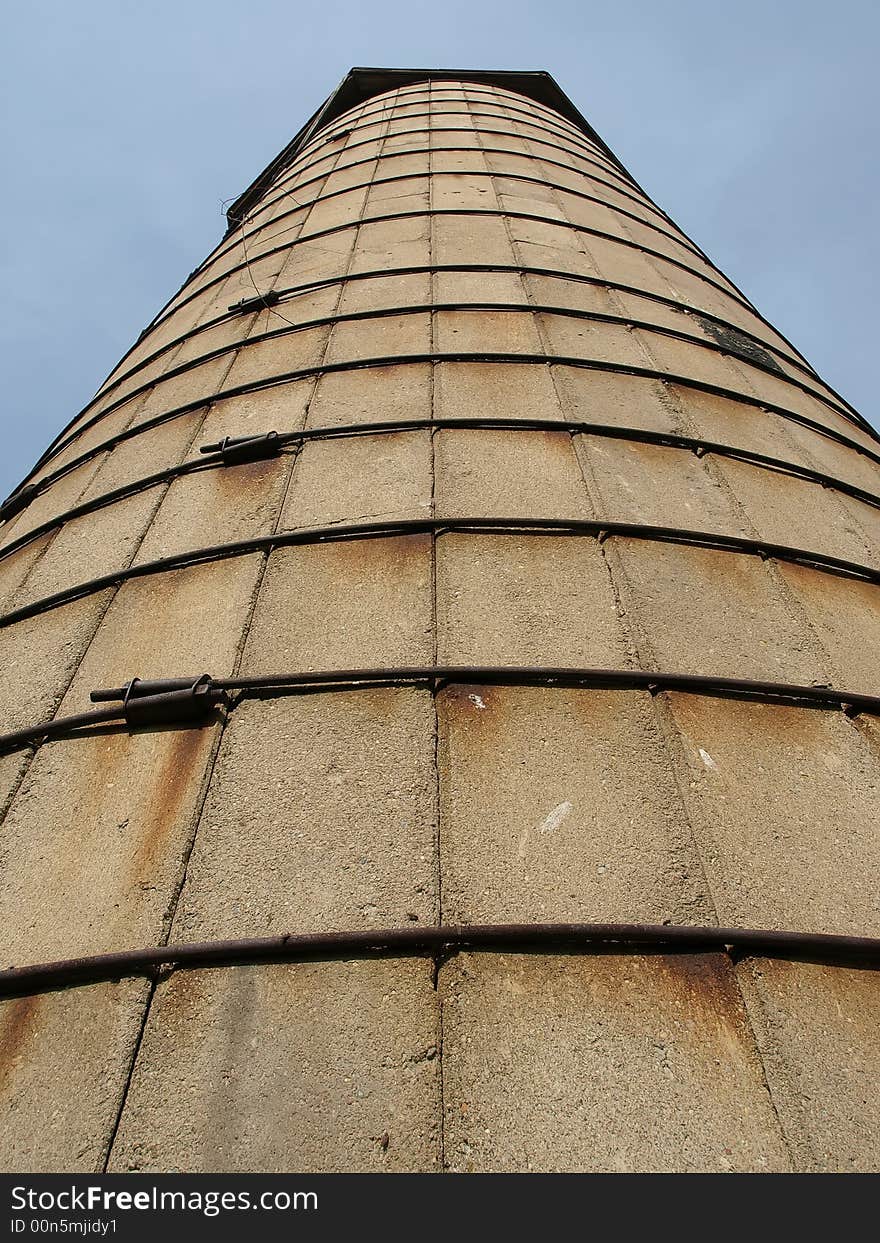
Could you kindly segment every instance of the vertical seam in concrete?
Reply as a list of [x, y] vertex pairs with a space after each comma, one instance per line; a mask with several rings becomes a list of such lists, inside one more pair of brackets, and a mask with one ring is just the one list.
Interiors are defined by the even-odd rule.
[[[813, 656], [824, 677], [828, 677], [833, 681], [839, 681], [839, 673], [832, 654], [821, 639], [805, 607], [786, 579], [776, 562], [771, 559], [762, 563], [765, 575], [791, 619], [810, 637], [813, 649]], [[709, 454], [699, 459], [699, 468], [720, 490], [730, 507], [732, 516], [739, 522], [743, 534], [759, 542], [765, 535], [753, 522], [746, 506], [739, 498], [722, 467]], [[667, 391], [664, 384], [664, 394], [670, 409], [676, 412], [678, 426], [687, 434], [694, 435], [699, 434], [673, 395]], [[635, 333], [640, 347], [652, 366], [656, 366], [656, 360], [640, 334]]]
[[[228, 715], [220, 723], [202, 779], [200, 794], [193, 812], [193, 829], [186, 847], [178, 881], [169, 899], [163, 919], [164, 933], [160, 943], [165, 944], [170, 936], [188, 873], [188, 868], [196, 843], [205, 805], [228, 721]], [[105, 1149], [101, 1168], [105, 1173], [112, 1158], [113, 1150], [126, 1105], [159, 979], [153, 978], [145, 1001], [139, 1031], [132, 1051], [115, 1121]], [[233, 662], [233, 673], [238, 672], [270, 553], [262, 555], [262, 563], [251, 594], [250, 606], [245, 618]], [[286, 484], [280, 498], [273, 526], [273, 533], [277, 528], [299, 455], [295, 453]], [[197, 438], [211, 407], [209, 401], [183, 456], [183, 461]], [[229, 364], [217, 386], [222, 384], [237, 359], [239, 351], [235, 349], [231, 352]], [[248, 327], [248, 336], [254, 330], [260, 316], [254, 316]], [[159, 506], [157, 505], [142, 538], [146, 538]], [[167, 488], [163, 490], [160, 502], [164, 499]]]
[[[717, 924], [718, 921], [717, 903], [700, 847], [698, 835], [689, 813], [682, 789], [679, 768], [671, 747], [670, 732], [670, 711], [665, 701], [651, 696], [651, 714], [655, 722], [675, 782], [682, 819], [689, 833], [695, 859], [699, 866], [710, 909]], [[619, 562], [618, 554], [603, 543], [598, 545], [599, 555], [607, 577], [626, 646], [628, 660], [639, 668], [656, 667], [656, 661], [644, 635], [640, 634], [623, 599], [613, 561]], [[583, 456], [583, 437], [571, 436], [573, 454], [578, 467], [589, 511], [594, 515], [601, 512], [591, 481], [591, 473]], [[550, 365], [549, 370], [560, 411], [565, 411], [565, 399], [558, 386], [554, 368]], [[534, 313], [535, 324], [546, 352], [553, 353], [539, 315]], [[559, 200], [558, 191], [552, 190], [553, 198], [564, 212], [564, 205]], [[531, 292], [524, 283], [528, 302], [533, 303]], [[611, 302], [616, 301], [613, 292], [605, 287]], [[616, 570], [626, 578], [622, 565], [618, 564]]]
[[[185, 855], [178, 883], [166, 909], [165, 921], [166, 931], [162, 943], [166, 943], [171, 933], [186, 882], [191, 857], [196, 845], [205, 807], [228, 721], [227, 715], [220, 724], [206, 771], [199, 800], [193, 815], [193, 829]], [[105, 1173], [113, 1155], [113, 1149], [124, 1112], [150, 1015], [157, 984], [155, 979], [151, 985], [144, 1009], [140, 1028], [130, 1061], [117, 1115], [105, 1152], [102, 1168]], [[243, 659], [250, 630], [257, 607], [272, 550], [263, 554], [259, 572], [251, 594], [250, 607], [244, 620], [233, 664], [233, 673], [238, 672]], [[271, 533], [278, 531], [287, 498], [293, 485], [300, 453], [295, 453], [277, 509]], [[320, 379], [320, 373], [315, 380], [304, 412], [303, 427], [307, 424], [310, 406]], [[359, 220], [346, 268], [348, 273], [356, 250]], [[332, 333], [328, 333], [322, 352], [322, 364], [326, 356]], [[343, 295], [345, 284], [341, 281], [336, 302], [337, 308]], [[223, 379], [239, 354], [235, 349]], [[273, 284], [280, 278], [281, 270], [272, 278]], [[255, 315], [251, 328], [255, 326], [259, 317]], [[359, 221], [365, 209], [362, 204]]]
[[[718, 902], [710, 870], [706, 864], [701, 838], [689, 809], [684, 787], [686, 773], [682, 735], [668, 696], [651, 696], [651, 710], [667, 757], [668, 769], [676, 788], [683, 823], [687, 826], [695, 858], [699, 866], [707, 899], [715, 924], [719, 923]], [[771, 1088], [763, 1053], [749, 1003], [735, 967], [731, 964], [732, 982], [740, 1001], [749, 1033], [749, 1041], [755, 1065], [777, 1126], [780, 1138], [793, 1168], [797, 1168], [795, 1149], [791, 1138], [783, 1123], [781, 1112]], [[629, 581], [619, 551], [600, 545], [600, 552], [608, 574], [618, 611], [634, 651], [637, 663], [643, 668], [657, 663], [646, 637], [625, 607], [615, 575], [614, 563], [621, 578]], [[582, 476], [587, 493], [591, 493], [588, 470], [582, 459], [582, 449], [579, 445], [575, 451], [582, 470]]]
[[[771, 1085], [765, 1052], [772, 1053], [774, 1042], [771, 1032], [769, 1018], [755, 975], [755, 960], [751, 958], [738, 961], [734, 958], [731, 963], [734, 981], [742, 1001], [743, 1009], [751, 1031], [762, 1081], [775, 1116], [794, 1171], [799, 1172], [821, 1172], [806, 1126], [801, 1125], [797, 1136], [786, 1124]], [[743, 976], [747, 973], [749, 984], [744, 987]], [[801, 1152], [806, 1153], [807, 1159], [802, 1159]]]
[[[651, 697], [653, 714], [661, 735], [668, 760], [669, 770], [677, 788], [683, 818], [688, 827], [715, 922], [719, 923], [718, 904], [710, 870], [706, 865], [700, 834], [689, 811], [683, 783], [685, 779], [684, 739], [668, 696]], [[763, 1052], [749, 1002], [737, 972], [732, 965], [733, 982], [747, 1023], [754, 1060], [783, 1144], [793, 1168], [798, 1168], [794, 1143], [784, 1125], [780, 1108], [772, 1091]], [[627, 608], [622, 613], [628, 619], [626, 625], [636, 649], [637, 659], [643, 668], [645, 657], [656, 667], [656, 660], [645, 635], [634, 624]], [[601, 551], [606, 564], [619, 609], [623, 603], [614, 578], [613, 561], [621, 578], [628, 583], [625, 566], [618, 550], [607, 550], [603, 544]], [[688, 428], [686, 419], [666, 387], [662, 385], [663, 401], [673, 415], [674, 426]], [[735, 515], [754, 533], [743, 508], [728, 494]], [[657, 364], [641, 334], [634, 333], [639, 346], [651, 364]], [[584, 468], [584, 483], [589, 493], [588, 470]], [[612, 302], [618, 301], [614, 291], [607, 290]], [[702, 469], [707, 470], [708, 464], [701, 459]], [[706, 471], [714, 482], [716, 473]]]
[[[440, 724], [437, 691], [435, 687], [431, 696], [433, 719], [433, 758], [435, 821], [435, 870], [437, 923], [443, 925], [443, 908], [441, 839], [442, 825], [442, 791], [440, 775]], [[447, 1170], [445, 1133], [444, 1034], [443, 999], [440, 988], [441, 960], [434, 962], [433, 975], [436, 1008], [439, 1109], [438, 1132], [440, 1170]], [[431, 539], [431, 590], [432, 662], [435, 666], [438, 660], [439, 624], [437, 601], [437, 549], [438, 533], [435, 527]], [[430, 105], [431, 82], [428, 82], [429, 104], [427, 119], [428, 168], [428, 208], [433, 207], [433, 165], [431, 152], [433, 121]], [[430, 433], [431, 475], [431, 517], [435, 518], [437, 506], [436, 434], [433, 428]], [[435, 363], [429, 365], [430, 421], [435, 419]], [[435, 243], [435, 217], [428, 215], [428, 232], [429, 264], [433, 266]], [[430, 353], [435, 353], [436, 321], [433, 309], [430, 314]], [[437, 273], [429, 274], [431, 304], [436, 302]]]
[[124, 1083], [120, 1091], [117, 1113], [97, 1166], [101, 1173], [107, 1172], [113, 1149], [123, 1114], [135, 1068], [143, 1039], [153, 998], [159, 979], [158, 973], [150, 979], [147, 995], [144, 1001], [140, 1022], [130, 1057]]
[[[63, 689], [56, 696], [51, 710], [53, 717], [73, 684], [93, 644], [122, 585], [118, 584], [112, 588], [105, 607], [101, 612]], [[157, 513], [174, 481], [170, 480], [157, 489], [156, 501], [132, 550], [127, 566], [132, 565], [151, 529]], [[0, 812], [0, 826], [4, 822], [11, 809], [25, 779], [44, 742], [33, 747], [30, 757], [23, 766]], [[188, 443], [183, 450], [180, 461], [184, 461], [198, 435], [210, 408], [211, 399], [207, 399], [201, 416]], [[16, 594], [23, 589], [40, 558], [31, 567], [17, 590]], [[232, 364], [233, 358], [218, 383], [222, 384]]]

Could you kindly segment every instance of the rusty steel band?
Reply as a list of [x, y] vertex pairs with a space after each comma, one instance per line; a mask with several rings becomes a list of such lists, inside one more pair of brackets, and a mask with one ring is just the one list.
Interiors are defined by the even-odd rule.
[[[411, 136], [414, 140], [423, 137], [423, 133], [438, 134], [464, 134], [503, 138], [547, 148], [601, 170], [626, 186], [640, 188], [632, 180], [620, 172], [617, 167], [596, 157], [600, 154], [594, 151], [588, 152], [573, 149], [549, 139], [497, 129], [460, 126], [437, 126], [421, 132], [404, 130], [392, 131], [380, 136], [368, 138], [347, 144], [343, 151], [348, 152], [373, 144], [381, 144], [389, 138]], [[305, 164], [304, 168], [310, 168], [334, 153], [309, 153], [315, 156]], [[519, 154], [527, 158], [542, 159], [541, 155], [523, 150], [511, 154]], [[301, 171], [297, 162], [289, 166], [292, 171]], [[569, 163], [569, 168], [576, 172], [583, 171]], [[381, 150], [376, 158], [384, 158]], [[467, 149], [476, 150], [481, 149], [475, 147]]]
[[243, 227], [245, 223], [250, 223], [265, 210], [287, 197], [293, 197], [291, 191], [285, 191], [261, 206], [259, 212], [241, 222], [242, 234], [231, 239], [229, 244], [212, 254], [209, 262], [213, 263], [239, 246], [242, 237], [248, 240], [259, 236], [263, 230], [293, 216], [298, 212], [310, 209], [322, 203], [355, 191], [417, 178], [458, 177], [490, 178], [497, 177], [537, 184], [569, 194], [573, 197], [599, 205], [656, 232], [693, 253], [697, 258], [705, 260], [705, 255], [683, 235], [676, 236], [658, 225], [618, 205], [581, 191], [539, 178], [520, 174], [509, 174], [483, 170], [464, 173], [460, 170], [435, 169], [423, 174], [401, 174], [354, 184], [322, 194], [303, 202], [294, 201], [295, 207], [247, 231]]
[[714, 532], [619, 521], [520, 517], [441, 518], [395, 519], [382, 522], [344, 524], [278, 533], [187, 550], [166, 557], [129, 566], [83, 582], [41, 598], [0, 615], [0, 629], [131, 580], [219, 560], [224, 560], [279, 548], [350, 540], [458, 533], [478, 536], [499, 533], [524, 536], [593, 537], [601, 543], [612, 537], [691, 546], [776, 560], [821, 572], [880, 585], [880, 569], [809, 550]]
[[0, 736], [0, 754], [51, 739], [88, 736], [95, 726], [127, 725], [131, 728], [153, 725], [176, 725], [193, 728], [216, 722], [218, 710], [233, 711], [243, 699], [407, 686], [422, 688], [436, 695], [450, 685], [464, 685], [610, 691], [644, 691], [652, 695], [671, 692], [821, 711], [841, 711], [849, 717], [880, 714], [880, 697], [831, 687], [642, 670], [541, 666], [398, 666], [269, 674], [259, 676], [214, 679], [210, 676], [142, 680], [136, 678], [123, 687], [96, 690], [91, 693], [93, 703], [115, 702], [113, 706], [44, 721]]
[[[180, 300], [174, 308], [176, 310], [235, 273], [247, 269], [261, 260], [294, 248], [302, 243], [316, 241], [332, 235], [369, 225], [412, 219], [429, 219], [451, 217], [487, 218], [530, 221], [596, 237], [632, 249], [678, 268], [703, 281], [742, 306], [752, 314], [756, 309], [731, 284], [722, 284], [709, 275], [673, 256], [632, 239], [586, 225], [530, 213], [499, 209], [455, 208], [423, 208], [406, 212], [385, 213], [375, 216], [355, 218], [308, 234], [301, 234], [290, 241], [250, 255], [248, 259], [226, 268]], [[216, 260], [211, 260], [207, 265], [195, 270], [187, 284], [213, 267]]]
[[[765, 352], [782, 360], [820, 383], [824, 392], [832, 395], [841, 410], [861, 417], [850, 404], [821, 379], [810, 365], [733, 322], [688, 303], [608, 279], [531, 266], [491, 264], [428, 264], [389, 269], [371, 270], [327, 278], [292, 286], [275, 287], [249, 300], [254, 305], [248, 309], [259, 310], [262, 305], [280, 305], [297, 296], [336, 285], [365, 280], [388, 279], [409, 275], [453, 273], [512, 273], [523, 276], [540, 276], [623, 292], [669, 308], [679, 313], [696, 316], [727, 331], [737, 333]], [[170, 351], [223, 323], [230, 322], [243, 313], [244, 307], [234, 305], [223, 313], [192, 328], [159, 348], [100, 389], [96, 396], [71, 419], [56, 441], [97, 401], [113, 392], [126, 380]], [[522, 303], [522, 309], [526, 311], [533, 309], [530, 303]], [[125, 357], [145, 338], [142, 336]], [[635, 322], [621, 316], [621, 322]]]
[[[700, 457], [712, 454], [799, 479], [845, 495], [876, 508], [880, 508], [880, 496], [828, 474], [792, 462], [714, 441], [641, 429], [568, 420], [514, 419], [475, 416], [391, 421], [318, 427], [246, 438], [252, 442], [271, 439], [266, 453], [257, 453], [246, 460], [252, 461], [267, 458], [288, 445], [297, 449], [313, 441], [426, 431], [459, 430], [499, 430], [515, 432], [563, 432], [575, 436], [597, 437], [689, 451]], [[68, 522], [150, 488], [189, 474], [231, 465], [229, 454], [203, 446], [201, 458], [187, 461], [133, 481], [72, 507], [0, 547], [0, 561]], [[0, 520], [11, 518], [18, 510], [12, 507], [4, 512], [6, 503], [0, 506]], [[45, 490], [41, 487], [26, 495], [24, 505]]]
[[[508, 106], [508, 112], [476, 111], [471, 108], [424, 108], [415, 103], [407, 105], [392, 105], [391, 113], [382, 108], [366, 111], [354, 116], [342, 115], [326, 127], [316, 132], [315, 137], [305, 142], [298, 153], [297, 158], [313, 153], [325, 145], [362, 128], [421, 119], [431, 120], [436, 117], [460, 116], [517, 123], [517, 118], [522, 117], [524, 123], [544, 133], [569, 140], [592, 155], [605, 158], [604, 153], [585, 135], [573, 127], [569, 129], [557, 128], [553, 123], [541, 124], [551, 118], [538, 118], [527, 110]], [[467, 99], [447, 101], [468, 103]], [[338, 126], [337, 130], [331, 129], [329, 125]], [[403, 112], [407, 106], [413, 111]], [[526, 139], [530, 135], [519, 135]]]
[[[479, 217], [527, 220], [597, 237], [653, 257], [689, 273], [738, 303], [751, 314], [758, 314], [752, 304], [731, 285], [723, 285], [707, 274], [661, 251], [656, 250], [634, 240], [588, 226], [522, 212], [504, 211], [500, 209], [423, 209], [416, 211], [383, 214], [378, 216], [358, 218], [298, 237], [290, 241], [249, 256], [247, 260], [231, 266], [193, 290], [173, 306], [175, 312], [233, 274], [247, 269], [261, 260], [292, 249], [298, 245], [366, 225], [409, 219], [431, 219], [437, 217]], [[196, 277], [204, 274], [215, 261], [211, 261], [194, 270], [182, 288], [186, 288]], [[166, 313], [164, 308], [154, 320], [151, 327], [163, 321]], [[171, 309], [172, 299], [166, 307]]]
[[[351, 125], [359, 117], [358, 108], [376, 96], [375, 91], [346, 106], [340, 105], [339, 101], [347, 83], [347, 78], [288, 144], [233, 202], [228, 213], [229, 217], [240, 215], [265, 192], [266, 187], [299, 158], [302, 150], [315, 136], [324, 132], [337, 121]], [[575, 126], [577, 132], [595, 144], [599, 154], [610, 160], [615, 169], [640, 189], [631, 174], [589, 123], [560, 92], [558, 98], [541, 103], [535, 89], [520, 89], [525, 84], [521, 81], [510, 89], [502, 88], [504, 97], [500, 102], [509, 105], [511, 101], [526, 102], [542, 116], [554, 120], [563, 120]], [[466, 81], [432, 71], [418, 90], [398, 89], [394, 98], [383, 101], [380, 106], [387, 117], [388, 108], [421, 102], [416, 95], [427, 95], [427, 103], [469, 101], [472, 94], [493, 103], [499, 102], [499, 96], [487, 90], [473, 91], [473, 75]], [[440, 80], [450, 82], [450, 89], [434, 86]], [[396, 75], [399, 71], [390, 71], [386, 78]]]
[[[212, 253], [216, 255], [226, 248], [226, 244], [241, 224], [254, 219], [270, 205], [309, 185], [326, 182], [340, 173], [407, 156], [447, 154], [476, 154], [509, 155], [537, 161], [551, 168], [560, 168], [603, 186], [655, 215], [687, 239], [696, 249], [701, 250], [660, 207], [644, 194], [633, 194], [622, 185], [610, 181], [591, 172], [545, 157], [537, 157], [505, 148], [483, 147], [477, 148], [446, 145], [416, 148], [399, 151], [391, 150], [375, 156], [368, 156], [345, 162], [338, 162], [331, 168], [301, 180], [302, 173], [309, 173], [314, 165], [323, 161], [317, 160], [267, 187], [266, 194], [279, 189], [271, 200], [265, 197], [254, 204], [248, 214], [237, 217]], [[505, 177], [511, 175], [500, 171], [468, 169], [458, 171], [469, 176], [477, 172], [492, 176]], [[401, 174], [401, 178], [426, 177], [443, 170], [426, 167], [424, 172]], [[557, 187], [573, 194], [579, 193], [571, 186], [560, 182]]]
[[[880, 464], [880, 455], [831, 428], [795, 411], [724, 387], [659, 369], [551, 354], [517, 354], [456, 351], [387, 356], [336, 363], [326, 363], [264, 378], [218, 391], [166, 411], [118, 433], [71, 461], [44, 481], [61, 477], [99, 453], [173, 419], [234, 397], [299, 380], [348, 371], [394, 366], [436, 364], [443, 362], [564, 366], [656, 380], [725, 398], [778, 416], [807, 428]], [[84, 431], [98, 422], [105, 412], [101, 412], [62, 443], [47, 451], [11, 496], [16, 495], [40, 468], [71, 444]]]
[[11, 997], [137, 976], [159, 977], [167, 970], [229, 967], [262, 963], [428, 955], [442, 962], [461, 952], [561, 953], [587, 955], [608, 953], [721, 954], [734, 958], [777, 958], [869, 967], [880, 965], [880, 938], [834, 934], [708, 926], [596, 923], [536, 923], [522, 924], [445, 925], [314, 933], [294, 933], [266, 937], [169, 944], [10, 968], [0, 971], [0, 996]]
[[[328, 315], [278, 327], [225, 344], [167, 370], [159, 377], [154, 377], [129, 390], [101, 410], [57, 446], [54, 452], [59, 452], [86, 431], [134, 398], [212, 361], [265, 342], [303, 332], [340, 324], [446, 312], [542, 315], [613, 325], [666, 337], [720, 355], [733, 358], [788, 384], [820, 402], [834, 413], [865, 431], [858, 419], [800, 378], [786, 374], [771, 357], [769, 363], [750, 353], [746, 344], [710, 340], [668, 325], [660, 325], [630, 316], [538, 303], [458, 302], [411, 303], [397, 307], [385, 307]], [[264, 305], [276, 305], [274, 298]], [[250, 310], [263, 309], [255, 304]]]

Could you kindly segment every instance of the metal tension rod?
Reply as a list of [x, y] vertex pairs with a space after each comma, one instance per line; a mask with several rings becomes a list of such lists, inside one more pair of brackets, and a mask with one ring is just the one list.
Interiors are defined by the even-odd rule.
[[136, 564], [84, 581], [0, 615], [1, 628], [130, 580], [208, 562], [227, 559], [277, 548], [354, 539], [367, 539], [424, 534], [464, 533], [476, 536], [503, 533], [525, 536], [595, 537], [601, 544], [610, 536], [704, 548], [782, 561], [823, 572], [880, 585], [880, 569], [804, 549], [713, 532], [617, 521], [518, 517], [477, 517], [469, 518], [398, 519], [372, 523], [342, 524], [280, 533], [184, 551], [152, 561]]
[[[386, 269], [372, 269], [290, 286], [276, 287], [259, 298], [244, 299], [232, 305], [224, 312], [200, 323], [162, 345], [102, 387], [93, 399], [76, 414], [56, 440], [99, 400], [107, 396], [140, 370], [181, 345], [240, 314], [249, 301], [257, 311], [270, 297], [272, 306], [318, 289], [350, 282], [381, 279], [393, 279], [405, 275], [476, 272], [497, 273], [513, 273], [519, 276], [539, 276], [622, 292], [668, 308], [683, 316], [694, 317], [745, 337], [756, 346], [819, 383], [839, 405], [856, 414], [854, 407], [821, 378], [796, 351], [789, 353], [751, 331], [703, 308], [614, 280], [542, 267], [507, 264], [429, 264]], [[137, 342], [120, 361], [116, 371], [136, 348]], [[530, 304], [524, 303], [524, 309], [531, 309]]]
[[[401, 306], [387, 306], [324, 316], [292, 322], [251, 335], [245, 341], [233, 340], [170, 368], [158, 378], [154, 377], [126, 390], [120, 397], [99, 412], [94, 421], [100, 421], [119, 407], [160, 382], [164, 384], [219, 358], [269, 341], [340, 324], [449, 312], [466, 314], [541, 315], [609, 325], [621, 329], [636, 330], [684, 343], [700, 350], [724, 357], [732, 357], [810, 397], [844, 420], [860, 426], [849, 411], [801, 377], [786, 373], [760, 342], [740, 331], [742, 341], [726, 342], [705, 337], [665, 324], [659, 324], [633, 316], [536, 302], [528, 303], [458, 301], [450, 302], [407, 303]], [[247, 299], [247, 310], [259, 309], [260, 298]], [[748, 351], [751, 346], [765, 356], [767, 361]], [[274, 305], [280, 298], [275, 298], [264, 305]]]
[[448, 925], [303, 934], [170, 944], [10, 968], [0, 971], [0, 996], [13, 996], [136, 976], [154, 977], [164, 969], [193, 969], [262, 963], [392, 956], [433, 956], [442, 959], [462, 952], [575, 953], [583, 955], [625, 951], [631, 953], [722, 954], [753, 957], [796, 959], [880, 967], [880, 938], [729, 927], [610, 923], [537, 923], [519, 924]]
[[197, 725], [208, 723], [214, 716], [216, 709], [227, 704], [227, 696], [207, 673], [198, 677], [146, 680], [134, 678], [116, 695], [103, 697], [121, 701], [111, 707], [56, 718], [33, 726], [29, 726], [0, 736], [0, 754], [32, 743], [76, 733], [80, 730], [104, 724], [126, 723], [131, 727], [168, 724]]
[[[68, 473], [97, 454], [177, 418], [234, 397], [312, 377], [385, 367], [451, 363], [507, 364], [570, 367], [578, 369], [655, 380], [728, 399], [738, 404], [779, 416], [836, 442], [880, 464], [880, 451], [870, 449], [831, 427], [785, 407], [718, 385], [675, 373], [631, 364], [611, 363], [604, 360], [551, 354], [513, 354], [504, 352], [450, 351], [380, 356], [323, 364], [269, 376], [212, 393], [160, 413], [90, 449], [41, 481], [42, 486]], [[94, 415], [80, 426], [72, 427], [67, 438], [52, 446], [35, 465], [27, 479], [112, 411], [115, 406]], [[880, 440], [880, 434], [872, 433], [873, 438]]]
[[[736, 293], [732, 285], [723, 284], [698, 269], [670, 255], [629, 238], [585, 225], [530, 213], [483, 208], [424, 208], [415, 211], [382, 214], [327, 227], [251, 255], [250, 263], [289, 250], [304, 242], [311, 242], [360, 226], [398, 220], [451, 216], [460, 217], [484, 217], [518, 219], [557, 226], [571, 231], [601, 238], [662, 260], [704, 281], [749, 310], [754, 310], [744, 297]], [[181, 306], [234, 273], [245, 268], [247, 264], [243, 262], [226, 268], [192, 291], [176, 305]], [[201, 275], [207, 273], [217, 260], [212, 259], [197, 272]], [[712, 267], [711, 263], [704, 263], [707, 268]]]
[[[320, 194], [309, 200], [294, 200], [295, 206], [231, 238], [222, 249], [218, 248], [209, 258], [211, 263], [225, 255], [233, 252], [243, 236], [247, 240], [258, 237], [264, 229], [278, 224], [320, 203], [367, 187], [414, 179], [411, 172], [354, 184]], [[711, 262], [684, 234], [676, 233], [617, 204], [564, 184], [540, 179], [523, 174], [510, 174], [509, 179], [539, 184], [568, 194], [575, 198], [594, 203], [631, 220], [677, 244], [700, 260]], [[260, 206], [247, 223], [252, 224], [266, 210], [289, 196], [293, 197], [293, 191], [284, 190]], [[461, 176], [460, 170], [434, 169], [430, 177]], [[494, 171], [476, 170], [467, 176], [489, 178], [507, 176]], [[596, 177], [595, 180], [624, 196], [625, 192]], [[649, 210], [649, 204], [626, 194], [631, 201]], [[301, 182], [297, 187], [297, 195], [303, 190]], [[312, 179], [322, 183], [326, 178], [320, 177]], [[582, 175], [591, 180], [589, 174]]]
[[[210, 469], [247, 463], [277, 456], [282, 448], [289, 445], [297, 448], [311, 441], [375, 435], [402, 434], [423, 430], [490, 430], [551, 432], [556, 431], [646, 444], [653, 447], [683, 449], [701, 457], [711, 454], [730, 458], [748, 465], [796, 478], [851, 497], [875, 508], [880, 508], [880, 496], [833, 476], [793, 462], [714, 441], [643, 429], [568, 420], [465, 416], [433, 419], [396, 420], [383, 422], [320, 426], [291, 432], [270, 432], [246, 437], [230, 438], [199, 446], [201, 458], [188, 460], [93, 497], [28, 530], [25, 534], [0, 547], [0, 561], [45, 534], [72, 520], [175, 478]], [[4, 516], [4, 506], [0, 506], [0, 519]]]
[[[111, 703], [115, 706], [43, 722], [0, 736], [0, 753], [58, 736], [67, 736], [95, 725], [126, 722], [131, 727], [155, 724], [201, 725], [212, 721], [218, 708], [232, 708], [242, 699], [406, 685], [422, 687], [436, 694], [448, 685], [468, 685], [609, 690], [613, 691], [644, 690], [653, 695], [668, 691], [829, 711], [842, 711], [851, 718], [863, 712], [880, 716], [880, 696], [819, 686], [652, 671], [550, 666], [456, 666], [385, 666], [340, 670], [279, 673], [250, 677], [212, 679], [210, 675], [150, 680], [133, 679], [124, 686], [93, 690], [90, 697], [94, 703]], [[229, 692], [238, 693], [230, 704]]]

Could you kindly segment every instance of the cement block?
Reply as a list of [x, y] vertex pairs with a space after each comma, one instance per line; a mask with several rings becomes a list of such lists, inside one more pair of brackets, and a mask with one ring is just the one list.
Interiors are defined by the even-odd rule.
[[340, 426], [357, 423], [431, 418], [431, 365], [427, 363], [404, 363], [326, 374], [321, 377], [309, 409], [310, 426]]
[[0, 1097], [5, 1121], [0, 1136], [0, 1164], [5, 1172], [101, 1172], [122, 1102], [149, 989], [146, 980], [126, 980], [3, 1001], [0, 1005]]
[[563, 417], [588, 422], [661, 431], [676, 431], [680, 416], [669, 398], [665, 386], [658, 381], [623, 375], [555, 365], [553, 369], [553, 376], [559, 391]]
[[532, 312], [470, 311], [446, 311], [437, 313], [435, 317], [436, 347], [441, 353], [472, 352], [480, 353], [541, 354], [544, 350]]
[[366, 522], [386, 518], [414, 519], [429, 517], [432, 509], [432, 459], [430, 433], [425, 430], [377, 436], [349, 437], [333, 440], [306, 441], [298, 460], [293, 479], [281, 518], [282, 529], [347, 522]]
[[439, 1102], [436, 1007], [429, 963], [392, 960], [309, 964], [179, 973], [158, 990], [110, 1163], [111, 1171], [218, 1171], [431, 1171], [439, 1166]]
[[879, 924], [874, 879], [880, 860], [876, 829], [877, 783], [876, 755], [861, 733], [842, 714], [753, 703], [739, 703], [675, 694], [669, 700], [681, 735], [687, 779], [681, 784], [701, 840], [701, 851], [721, 924], [876, 935]]
[[416, 687], [298, 695], [242, 703], [227, 728], [190, 861], [173, 933], [175, 939], [194, 939], [430, 923], [437, 919], [436, 802], [434, 766], [434, 715], [429, 692]]
[[429, 312], [385, 316], [363, 320], [339, 322], [333, 326], [325, 360], [330, 364], [346, 363], [367, 358], [384, 358], [410, 354], [428, 354], [431, 348], [431, 318]]
[[774, 1104], [800, 1170], [826, 1173], [875, 1172], [880, 1162], [880, 1111], [876, 1086], [880, 1056], [880, 1001], [875, 972], [822, 964], [755, 959], [737, 968]]
[[224, 389], [256, 383], [274, 377], [279, 377], [318, 366], [322, 362], [330, 331], [329, 325], [317, 328], [294, 331], [276, 338], [245, 345], [237, 354], [224, 383]]
[[497, 364], [482, 362], [444, 362], [435, 367], [435, 413], [437, 417], [469, 417], [478, 416], [541, 419], [563, 418], [549, 368], [543, 364]]
[[752, 679], [804, 683], [828, 681], [824, 652], [802, 617], [797, 615], [770, 570], [759, 558], [735, 552], [689, 547], [622, 536], [613, 538], [612, 562], [624, 606], [643, 639], [643, 651], [663, 670]]
[[606, 666], [617, 667], [626, 663], [626, 653], [609, 576], [595, 540], [564, 537], [446, 534], [437, 539], [438, 659], [449, 664], [514, 664]]
[[453, 430], [445, 429], [435, 434], [435, 465], [438, 514], [452, 517], [481, 516], [583, 518], [593, 516], [579, 466], [568, 432], [512, 431], [484, 429]]
[[787, 1171], [792, 1167], [765, 1085], [743, 1007], [729, 964], [716, 956], [620, 957], [461, 955], [442, 970], [445, 1131], [446, 1157], [451, 1171], [618, 1172], [634, 1171], [675, 1172]]
[[65, 692], [112, 596], [112, 591], [106, 591], [12, 624], [0, 630], [0, 662], [5, 672], [0, 684], [0, 720], [4, 732], [36, 724], [51, 717]]
[[626, 922], [714, 922], [706, 881], [647, 696], [641, 694], [475, 685], [449, 688], [438, 700], [441, 731], [441, 823], [443, 920], [483, 922], [566, 920]]

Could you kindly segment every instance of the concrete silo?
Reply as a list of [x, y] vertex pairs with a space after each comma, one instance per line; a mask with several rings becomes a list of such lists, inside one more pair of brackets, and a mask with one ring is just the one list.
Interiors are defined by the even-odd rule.
[[2, 990], [0, 1013], [0, 1166], [35, 1170], [860, 1170], [878, 1167], [877, 941], [878, 905], [880, 442], [877, 435], [649, 198], [545, 73], [355, 70], [229, 212], [230, 228], [4, 506], [0, 542]]

